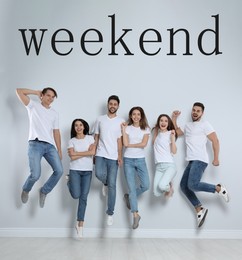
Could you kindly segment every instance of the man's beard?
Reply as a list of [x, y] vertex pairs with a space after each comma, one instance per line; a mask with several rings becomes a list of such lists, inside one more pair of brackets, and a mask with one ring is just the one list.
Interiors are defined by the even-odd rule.
[[117, 111], [117, 109], [109, 108], [109, 110], [108, 110], [110, 114], [115, 114]]
[[197, 117], [194, 117], [192, 114], [192, 118], [193, 122], [199, 121], [201, 118], [201, 116]]

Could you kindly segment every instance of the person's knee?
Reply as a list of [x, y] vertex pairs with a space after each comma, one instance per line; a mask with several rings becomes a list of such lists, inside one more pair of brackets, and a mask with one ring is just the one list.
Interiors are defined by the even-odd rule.
[[169, 185], [165, 184], [160, 184], [159, 187], [160, 190], [164, 192], [166, 192], [170, 190], [170, 185], [168, 184]]
[[95, 171], [95, 175], [98, 180], [102, 182], [104, 181], [104, 175], [102, 171]]
[[149, 190], [150, 184], [149, 186], [149, 182], [147, 183], [145, 183], [143, 187], [144, 192], [145, 191]]
[[180, 188], [183, 193], [185, 193], [186, 187], [186, 186], [181, 180], [180, 184]]
[[192, 191], [198, 191], [198, 183], [193, 182], [189, 182], [188, 185], [188, 189]]
[[33, 174], [33, 172], [30, 176], [30, 180], [33, 182], [35, 182], [39, 180], [40, 176], [40, 174]]
[[63, 168], [61, 164], [60, 166], [56, 167], [55, 172], [54, 170], [55, 175], [59, 177], [60, 178], [63, 174]]
[[85, 205], [87, 204], [87, 198], [88, 194], [82, 194], [80, 197], [80, 198]]
[[70, 193], [73, 199], [79, 199], [80, 197], [80, 193], [76, 192], [74, 192], [70, 190]]

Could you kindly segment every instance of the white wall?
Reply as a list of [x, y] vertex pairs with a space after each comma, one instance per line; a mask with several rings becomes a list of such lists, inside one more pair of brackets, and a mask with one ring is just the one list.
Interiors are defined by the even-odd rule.
[[[190, 118], [191, 105], [196, 101], [202, 101], [206, 105], [205, 116], [216, 129], [221, 144], [220, 167], [208, 166], [203, 180], [213, 183], [223, 182], [227, 187], [231, 197], [230, 203], [225, 205], [216, 195], [202, 193], [198, 196], [210, 210], [203, 228], [199, 233], [195, 231], [196, 221], [194, 213], [179, 189], [179, 183], [185, 166], [184, 157], [184, 142], [182, 138], [177, 141], [178, 149], [176, 160], [178, 171], [175, 181], [175, 194], [168, 202], [161, 198], [155, 198], [152, 193], [152, 188], [139, 199], [139, 207], [142, 218], [139, 229], [132, 234], [136, 236], [167, 236], [222, 237], [242, 237], [241, 210], [241, 149], [240, 118], [242, 110], [241, 99], [242, 95], [241, 80], [242, 57], [241, 46], [242, 35], [241, 0], [224, 1], [207, 0], [201, 1], [184, 0], [116, 1], [101, 1], [97, 0], [81, 1], [34, 1], [26, 0], [20, 1], [0, 0], [0, 10], [1, 46], [0, 50], [1, 96], [0, 110], [1, 116], [1, 131], [0, 234], [13, 236], [30, 235], [68, 235], [69, 229], [74, 226], [77, 202], [70, 197], [64, 176], [54, 190], [48, 195], [45, 207], [41, 210], [38, 205], [38, 190], [50, 174], [50, 167], [43, 161], [42, 177], [30, 193], [30, 201], [24, 206], [20, 200], [21, 188], [28, 174], [27, 142], [28, 132], [28, 123], [27, 112], [17, 99], [14, 89], [21, 87], [40, 89], [47, 85], [53, 86], [58, 92], [59, 97], [52, 105], [59, 111], [63, 150], [63, 167], [68, 174], [68, 158], [66, 150], [72, 120], [77, 117], [82, 117], [92, 125], [97, 116], [104, 113], [107, 97], [112, 94], [118, 94], [121, 100], [119, 115], [126, 118], [130, 108], [137, 105], [142, 106], [147, 114], [150, 126], [154, 126], [156, 119], [160, 113], [171, 113], [175, 108], [183, 111], [178, 123], [183, 126]], [[85, 225], [91, 237], [102, 233], [105, 226], [105, 210], [106, 204], [101, 195], [101, 185], [94, 176], [88, 202]], [[131, 216], [127, 211], [122, 198], [127, 189], [121, 168], [117, 184], [117, 197], [114, 224], [108, 231], [114, 236], [130, 235], [129, 230], [132, 221]], [[215, 19], [210, 16], [219, 14], [219, 49], [223, 54], [208, 56], [201, 54], [197, 46], [197, 38], [203, 29], [215, 29]], [[19, 29], [49, 29], [45, 34], [39, 57], [32, 51], [27, 57]], [[103, 43], [94, 44], [89, 50], [94, 51], [103, 48], [98, 56], [87, 56], [80, 47], [80, 38], [83, 32], [91, 27], [99, 30], [103, 36]], [[161, 48], [160, 52], [155, 56], [148, 56], [141, 52], [139, 45], [140, 34], [148, 28], [156, 29], [162, 35], [162, 43], [152, 45], [146, 49], [151, 52]], [[124, 38], [134, 56], [124, 55], [125, 51], [120, 44], [116, 48], [117, 56], [109, 55], [111, 46], [111, 20], [108, 16], [115, 14], [116, 20], [116, 38], [122, 35], [122, 29], [133, 29]], [[65, 28], [73, 33], [75, 43], [57, 44], [59, 51], [64, 52], [73, 47], [73, 51], [67, 56], [60, 56], [54, 53], [51, 47], [51, 35], [60, 28]], [[178, 29], [185, 28], [190, 32], [190, 50], [193, 55], [182, 55], [185, 51], [185, 38], [181, 32], [175, 38], [176, 56], [168, 56], [170, 45], [168, 28]], [[210, 32], [204, 35], [203, 44], [205, 50], [209, 52], [214, 50], [214, 34]], [[154, 166], [150, 142], [146, 150], [151, 183], [153, 182]], [[67, 36], [59, 34], [60, 39]]]

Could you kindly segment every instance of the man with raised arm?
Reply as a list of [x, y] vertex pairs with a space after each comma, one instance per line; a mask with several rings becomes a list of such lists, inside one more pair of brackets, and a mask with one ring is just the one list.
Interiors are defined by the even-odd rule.
[[[28, 151], [30, 174], [24, 184], [22, 190], [21, 197], [22, 203], [27, 203], [29, 197], [29, 193], [37, 180], [41, 177], [41, 160], [43, 156], [52, 168], [53, 172], [52, 174], [39, 191], [39, 204], [42, 209], [44, 206], [46, 196], [55, 186], [57, 184], [63, 173], [63, 169], [61, 161], [62, 157], [61, 144], [61, 138], [59, 128], [59, 115], [51, 106], [52, 103], [57, 96], [56, 91], [50, 87], [45, 87], [42, 91], [22, 88], [17, 88], [16, 93], [19, 99], [27, 109], [29, 118], [29, 126]], [[35, 95], [39, 97], [40, 103], [29, 98], [30, 95]]]

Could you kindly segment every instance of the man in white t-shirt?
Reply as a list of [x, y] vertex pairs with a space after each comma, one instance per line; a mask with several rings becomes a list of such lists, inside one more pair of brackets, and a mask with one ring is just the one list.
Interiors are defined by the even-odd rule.
[[209, 162], [208, 154], [206, 148], [207, 140], [210, 140], [212, 142], [213, 152], [214, 157], [212, 163], [215, 166], [219, 166], [219, 141], [217, 137], [216, 133], [213, 128], [208, 122], [203, 120], [202, 118], [204, 111], [204, 106], [201, 102], [197, 102], [193, 104], [191, 116], [192, 118], [192, 122], [190, 122], [185, 125], [184, 132], [177, 126], [177, 118], [180, 114], [180, 111], [174, 111], [172, 115], [172, 120], [176, 129], [178, 136], [180, 136], [184, 134], [185, 138], [186, 148], [186, 160], [189, 162], [184, 172], [181, 180], [180, 185], [182, 191], [195, 209], [197, 214], [198, 227], [201, 227], [206, 217], [208, 210], [202, 206], [201, 202], [200, 202], [195, 193], [199, 191], [214, 193], [217, 192], [227, 203], [229, 200], [228, 193], [224, 186], [220, 184], [215, 185], [207, 183], [201, 181], [202, 176]]
[[107, 206], [107, 225], [113, 225], [113, 217], [116, 198], [116, 183], [118, 167], [122, 165], [122, 142], [121, 125], [124, 121], [124, 119], [118, 117], [116, 113], [119, 107], [120, 101], [117, 95], [113, 95], [108, 98], [107, 107], [108, 111], [106, 115], [99, 116], [95, 123], [94, 130], [95, 138], [95, 142], [97, 146], [95, 160], [95, 174], [98, 179], [103, 183], [103, 187], [102, 191], [104, 196], [108, 195]]
[[[61, 161], [62, 157], [61, 144], [61, 138], [59, 128], [59, 115], [51, 106], [51, 104], [57, 96], [56, 92], [53, 88], [47, 87], [41, 91], [22, 88], [16, 89], [16, 93], [19, 99], [27, 109], [29, 118], [29, 136], [28, 151], [30, 174], [24, 184], [21, 195], [21, 199], [23, 203], [27, 203], [29, 197], [29, 193], [36, 181], [40, 178], [41, 172], [41, 160], [43, 156], [53, 169], [53, 173], [39, 191], [39, 204], [42, 209], [44, 206], [46, 196], [55, 186], [63, 174], [63, 169]], [[41, 102], [37, 102], [30, 99], [28, 95], [37, 95], [40, 99]]]

